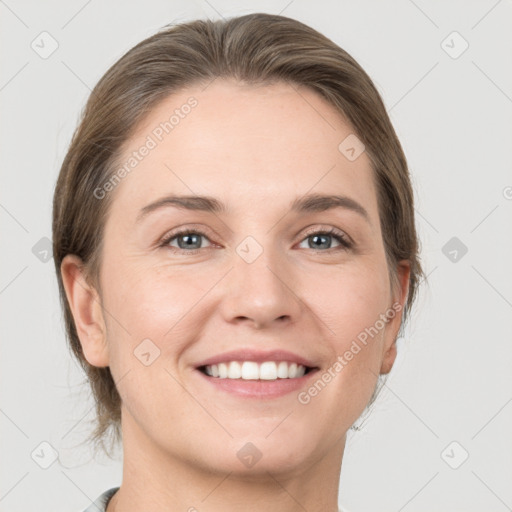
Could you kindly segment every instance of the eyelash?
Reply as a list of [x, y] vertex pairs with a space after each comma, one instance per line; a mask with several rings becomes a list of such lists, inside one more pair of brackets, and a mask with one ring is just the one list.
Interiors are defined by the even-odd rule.
[[[341, 246], [324, 250], [315, 251], [315, 249], [310, 249], [316, 252], [325, 252], [330, 254], [334, 251], [341, 250], [350, 250], [354, 246], [347, 236], [342, 232], [334, 228], [326, 230], [315, 228], [306, 232], [304, 238], [302, 238], [301, 242], [314, 235], [324, 235], [331, 236], [337, 240]], [[202, 236], [206, 238], [210, 241], [208, 235], [199, 229], [195, 230], [190, 228], [183, 228], [164, 237], [158, 246], [170, 249], [173, 252], [183, 252], [189, 255], [196, 255], [199, 251], [210, 248], [210, 247], [188, 250], [169, 246], [168, 244], [173, 240], [181, 235], [192, 234]]]

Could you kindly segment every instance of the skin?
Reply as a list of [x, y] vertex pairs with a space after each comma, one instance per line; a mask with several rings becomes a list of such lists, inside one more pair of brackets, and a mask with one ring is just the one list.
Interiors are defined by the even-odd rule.
[[[398, 265], [399, 287], [391, 287], [381, 232], [373, 174], [367, 153], [350, 162], [337, 147], [354, 130], [327, 102], [311, 90], [282, 83], [260, 87], [239, 84], [232, 80], [218, 79], [207, 87], [190, 87], [161, 101], [124, 147], [123, 158], [141, 146], [150, 132], [193, 95], [199, 103], [116, 187], [105, 227], [99, 291], [85, 280], [78, 257], [68, 254], [60, 268], [84, 353], [90, 365], [110, 367], [122, 398], [123, 478], [121, 487], [109, 504], [108, 511], [129, 512], [138, 510], [222, 512], [240, 511], [336, 511], [340, 473], [347, 431], [361, 414], [373, 393], [379, 373], [389, 373], [394, 362], [401, 311], [307, 404], [299, 403], [295, 392], [269, 400], [239, 398], [213, 388], [198, 373], [194, 365], [211, 356], [241, 347], [289, 350], [315, 361], [320, 370], [315, 380], [349, 348], [354, 339], [396, 303], [406, 304], [410, 268], [405, 260]], [[213, 196], [229, 206], [229, 212], [217, 214], [163, 207], [136, 223], [140, 209], [169, 193]], [[300, 216], [289, 211], [291, 201], [308, 193], [341, 194], [351, 198], [367, 209], [369, 220], [351, 210], [339, 208]], [[176, 237], [166, 248], [157, 245], [172, 229], [185, 226], [208, 231], [194, 246], [200, 252], [190, 255]], [[328, 229], [334, 227], [348, 235], [355, 245], [347, 250], [333, 237], [318, 248], [305, 228]], [[147, 337], [160, 349], [160, 356], [147, 367], [132, 352]], [[264, 249], [261, 255], [249, 265], [235, 249], [249, 235]], [[253, 467], [245, 467], [236, 453], [250, 441], [263, 455]]]

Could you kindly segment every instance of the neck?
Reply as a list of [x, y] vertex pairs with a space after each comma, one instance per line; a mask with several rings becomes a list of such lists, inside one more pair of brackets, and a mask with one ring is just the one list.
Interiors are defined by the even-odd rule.
[[107, 512], [132, 512], [149, 509], [153, 512], [172, 512], [177, 511], [198, 512], [206, 510], [210, 512], [238, 512], [242, 510], [249, 512], [296, 512], [299, 508], [311, 512], [338, 512], [338, 493], [341, 464], [346, 440], [345, 436], [325, 454], [316, 454], [297, 467], [286, 470], [263, 468], [255, 472], [256, 465], [250, 474], [232, 470], [222, 472], [199, 466], [198, 462], [187, 460], [165, 453], [148, 438], [132, 419], [123, 418], [123, 480], [119, 490], [109, 502]]

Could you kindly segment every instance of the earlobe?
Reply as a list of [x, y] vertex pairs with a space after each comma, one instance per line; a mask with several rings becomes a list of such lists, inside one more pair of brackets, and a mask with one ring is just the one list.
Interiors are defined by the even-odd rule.
[[80, 258], [74, 255], [67, 255], [63, 260], [61, 266], [61, 274], [69, 305], [74, 319], [77, 332], [85, 358], [92, 366], [105, 367], [109, 365], [108, 353], [106, 339], [106, 330], [100, 298], [97, 291], [87, 281], [83, 272], [83, 264]]

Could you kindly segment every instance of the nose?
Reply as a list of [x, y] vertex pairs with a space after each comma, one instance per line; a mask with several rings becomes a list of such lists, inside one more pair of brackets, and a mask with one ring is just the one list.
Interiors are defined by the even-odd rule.
[[255, 328], [262, 329], [279, 324], [284, 325], [296, 322], [302, 313], [303, 306], [300, 297], [300, 290], [295, 289], [298, 281], [294, 277], [291, 266], [274, 252], [265, 249], [252, 263], [235, 253], [233, 259], [233, 268], [226, 277], [224, 288], [224, 295], [221, 302], [221, 312], [225, 320], [230, 323], [246, 323], [251, 325]]

